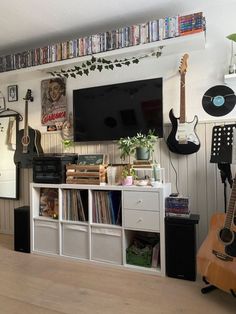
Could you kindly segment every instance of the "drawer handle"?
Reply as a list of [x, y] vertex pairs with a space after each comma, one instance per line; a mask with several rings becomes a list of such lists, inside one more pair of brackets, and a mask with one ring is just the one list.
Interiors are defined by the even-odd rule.
[[137, 203], [139, 204], [143, 202], [142, 200], [138, 200]]
[[137, 223], [139, 223], [143, 221], [142, 217], [141, 219], [140, 217], [137, 221]]

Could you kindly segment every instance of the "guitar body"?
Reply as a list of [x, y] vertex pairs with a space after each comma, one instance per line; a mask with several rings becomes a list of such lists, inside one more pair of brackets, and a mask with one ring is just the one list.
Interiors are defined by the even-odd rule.
[[33, 157], [37, 156], [42, 153], [43, 153], [43, 150], [41, 146], [41, 133], [37, 130], [33, 129], [30, 127], [28, 127], [28, 143], [26, 147], [23, 145], [22, 140], [24, 137], [24, 129], [20, 130], [17, 135], [16, 142], [16, 150], [14, 156], [14, 162], [19, 165], [23, 168], [28, 168], [32, 167], [32, 165]]
[[224, 224], [226, 215], [222, 213], [214, 214], [211, 219], [210, 229], [207, 237], [201, 246], [197, 254], [197, 265], [198, 271], [210, 284], [215, 286], [227, 292], [233, 291], [236, 292], [236, 227], [234, 223], [233, 223], [231, 228], [232, 240], [227, 244], [221, 240], [220, 235], [220, 231], [224, 228]]
[[195, 132], [195, 130], [198, 120], [197, 116], [195, 116], [192, 122], [188, 122], [180, 123], [180, 118], [176, 118], [173, 113], [173, 109], [170, 110], [169, 117], [170, 118], [172, 125], [172, 129], [167, 139], [167, 144], [169, 148], [172, 152], [185, 155], [194, 153], [198, 151], [200, 147], [200, 142], [198, 137]]

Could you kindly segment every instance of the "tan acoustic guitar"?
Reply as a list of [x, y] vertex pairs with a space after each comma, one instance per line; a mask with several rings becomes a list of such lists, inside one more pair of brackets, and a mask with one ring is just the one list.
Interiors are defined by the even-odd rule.
[[204, 280], [214, 286], [227, 292], [231, 292], [236, 297], [236, 209], [236, 177], [235, 177], [232, 188], [231, 196], [226, 214], [222, 213], [217, 213], [212, 216], [209, 232], [206, 239], [201, 246], [197, 254], [197, 266], [199, 274], [203, 276]]

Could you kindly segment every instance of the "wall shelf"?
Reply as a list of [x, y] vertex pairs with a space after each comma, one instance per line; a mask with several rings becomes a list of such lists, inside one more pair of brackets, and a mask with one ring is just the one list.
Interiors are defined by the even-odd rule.
[[[205, 48], [205, 42], [206, 40], [204, 31], [201, 32], [187, 35], [144, 44], [103, 52], [93, 55], [97, 57], [101, 57], [109, 59], [116, 58], [122, 58], [130, 56], [137, 56], [142, 55], [156, 51], [158, 48], [163, 46], [162, 56], [167, 56], [172, 54], [176, 54], [191, 51], [200, 50]], [[55, 71], [60, 69], [64, 69], [75, 66], [75, 65], [86, 61], [91, 59], [91, 55], [81, 57], [73, 58], [46, 64], [25, 68], [0, 73], [0, 81], [16, 81], [26, 79], [33, 74], [37, 77], [41, 77], [51, 71]]]

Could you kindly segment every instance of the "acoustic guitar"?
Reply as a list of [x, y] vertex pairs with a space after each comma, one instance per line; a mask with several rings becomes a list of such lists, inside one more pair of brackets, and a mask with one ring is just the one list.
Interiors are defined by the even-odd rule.
[[235, 177], [232, 188], [231, 196], [226, 214], [222, 213], [217, 213], [212, 216], [210, 226], [209, 232], [205, 240], [202, 244], [197, 254], [197, 264], [198, 272], [203, 276], [204, 280], [212, 285], [225, 291], [230, 292], [236, 297], [236, 209], [236, 177]]
[[25, 118], [24, 129], [21, 129], [18, 133], [16, 139], [16, 150], [14, 156], [14, 160], [15, 164], [16, 164], [23, 168], [28, 168], [32, 167], [32, 165], [33, 157], [43, 153], [43, 150], [41, 146], [41, 135], [39, 131], [34, 129], [29, 126], [28, 125], [28, 101], [33, 102], [32, 91], [28, 89], [25, 96], [24, 101], [25, 99]]
[[192, 122], [186, 122], [185, 101], [185, 77], [187, 69], [187, 64], [188, 54], [184, 54], [181, 60], [181, 63], [179, 68], [180, 78], [180, 117], [178, 118], [174, 117], [173, 109], [170, 110], [169, 115], [170, 120], [172, 124], [172, 129], [167, 139], [167, 143], [169, 150], [175, 153], [180, 154], [190, 154], [194, 153], [198, 151], [200, 147], [200, 142], [198, 137], [195, 132], [195, 130], [198, 120], [198, 116], [197, 118], [196, 114]]

